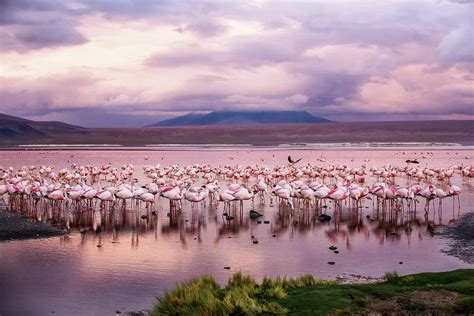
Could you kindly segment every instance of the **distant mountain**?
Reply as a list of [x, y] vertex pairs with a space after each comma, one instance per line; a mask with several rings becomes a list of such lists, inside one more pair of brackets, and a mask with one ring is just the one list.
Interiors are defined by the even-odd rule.
[[0, 137], [4, 137], [10, 139], [20, 139], [24, 138], [28, 139], [35, 138], [46, 138], [50, 136], [55, 136], [67, 134], [87, 134], [88, 132], [86, 128], [55, 121], [35, 121], [0, 113]]
[[252, 124], [271, 124], [294, 123], [319, 123], [330, 122], [329, 120], [319, 117], [314, 116], [306, 111], [261, 111], [257, 112], [245, 111], [219, 111], [206, 114], [201, 114], [189, 113], [189, 114], [162, 121], [145, 127], [179, 126], [195, 126], [218, 125], [229, 125]]

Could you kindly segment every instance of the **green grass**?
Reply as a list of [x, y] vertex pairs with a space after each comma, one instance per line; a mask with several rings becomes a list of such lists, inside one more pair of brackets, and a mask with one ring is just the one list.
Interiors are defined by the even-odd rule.
[[247, 315], [270, 314], [322, 315], [333, 314], [402, 313], [469, 314], [474, 313], [474, 270], [466, 270], [436, 273], [425, 273], [403, 276], [392, 273], [387, 274], [385, 282], [371, 284], [341, 285], [333, 281], [316, 280], [313, 276], [307, 275], [294, 279], [279, 278], [273, 279], [265, 278], [260, 284], [251, 277], [236, 273], [223, 288], [210, 276], [201, 277], [179, 285], [172, 291], [159, 298], [151, 315]]

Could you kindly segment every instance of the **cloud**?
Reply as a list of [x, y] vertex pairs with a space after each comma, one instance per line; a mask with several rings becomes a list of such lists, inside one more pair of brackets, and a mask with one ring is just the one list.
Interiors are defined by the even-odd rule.
[[188, 24], [182, 25], [184, 26], [179, 26], [176, 30], [181, 33], [190, 32], [201, 37], [207, 38], [208, 37], [213, 37], [218, 36], [224, 34], [228, 29], [229, 27], [214, 20], [206, 19], [201, 19]]
[[439, 44], [438, 43], [437, 51], [444, 62], [474, 62], [474, 38], [473, 23], [467, 23], [451, 31], [446, 35], [443, 38]]
[[5, 0], [1, 2], [0, 9], [2, 13], [0, 17], [0, 23], [3, 29], [0, 33], [0, 51], [12, 51], [25, 52], [30, 50], [50, 47], [76, 45], [84, 44], [88, 41], [81, 33], [76, 30], [77, 22], [77, 16], [73, 9], [68, 8], [61, 2], [12, 0]]

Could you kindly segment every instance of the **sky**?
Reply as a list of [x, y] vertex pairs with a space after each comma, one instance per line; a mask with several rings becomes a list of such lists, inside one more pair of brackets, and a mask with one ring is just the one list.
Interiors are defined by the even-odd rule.
[[315, 115], [339, 121], [474, 119], [474, 4], [472, 0], [394, 1], [277, 1], [253, 0], [245, 1], [95, 0], [0, 0], [0, 112], [37, 120], [57, 120], [89, 127], [128, 127], [141, 126], [191, 112], [237, 110], [305, 110]]

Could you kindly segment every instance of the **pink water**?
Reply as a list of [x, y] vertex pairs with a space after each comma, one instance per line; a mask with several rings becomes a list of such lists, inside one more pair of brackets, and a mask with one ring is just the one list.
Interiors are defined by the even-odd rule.
[[[255, 205], [271, 223], [265, 224], [250, 220], [248, 214], [251, 204], [246, 205], [243, 219], [236, 214], [236, 219], [229, 224], [222, 217], [222, 206], [191, 211], [190, 206], [186, 204], [180, 216], [169, 218], [167, 204], [161, 203], [157, 217], [141, 219], [138, 212], [97, 213], [80, 218], [80, 226], [90, 228], [82, 235], [77, 227], [67, 236], [35, 240], [0, 242], [0, 315], [49, 315], [54, 311], [55, 315], [113, 315], [116, 310], [127, 311], [151, 308], [156, 296], [180, 282], [205, 273], [214, 275], [221, 283], [238, 270], [260, 279], [264, 276], [294, 276], [310, 273], [322, 278], [334, 278], [343, 274], [350, 274], [379, 277], [389, 270], [404, 274], [426, 271], [443, 271], [474, 266], [442, 253], [447, 241], [429, 232], [429, 226], [438, 229], [445, 225], [454, 225], [461, 214], [474, 211], [474, 190], [472, 184], [458, 177], [453, 180], [463, 188], [460, 213], [448, 198], [444, 203], [443, 212], [431, 212], [426, 219], [422, 210], [415, 214], [394, 217], [375, 212], [369, 200], [359, 212], [345, 211], [329, 223], [319, 223], [316, 211], [298, 213], [292, 216], [285, 212], [278, 212], [278, 206]], [[205, 163], [214, 164], [264, 164], [269, 166], [286, 163], [288, 154], [307, 162], [324, 165], [345, 163], [350, 166], [381, 166], [388, 163], [402, 165], [407, 158], [420, 158], [421, 166], [447, 167], [453, 164], [472, 164], [473, 150], [449, 150], [417, 149], [339, 150], [283, 150], [263, 149], [159, 151], [155, 150], [59, 151], [0, 151], [0, 164], [5, 166], [52, 164], [58, 169], [73, 163], [100, 165], [109, 162], [117, 166], [127, 163], [134, 164], [138, 173], [143, 165], [160, 163], [160, 165]], [[335, 244], [341, 253], [335, 254], [327, 249]], [[259, 240], [259, 244], [253, 244], [251, 236]], [[331, 205], [326, 212], [333, 216]], [[336, 265], [328, 265], [327, 261], [334, 261]], [[323, 157], [325, 162], [315, 161]], [[224, 266], [230, 266], [230, 270], [224, 270]]]

